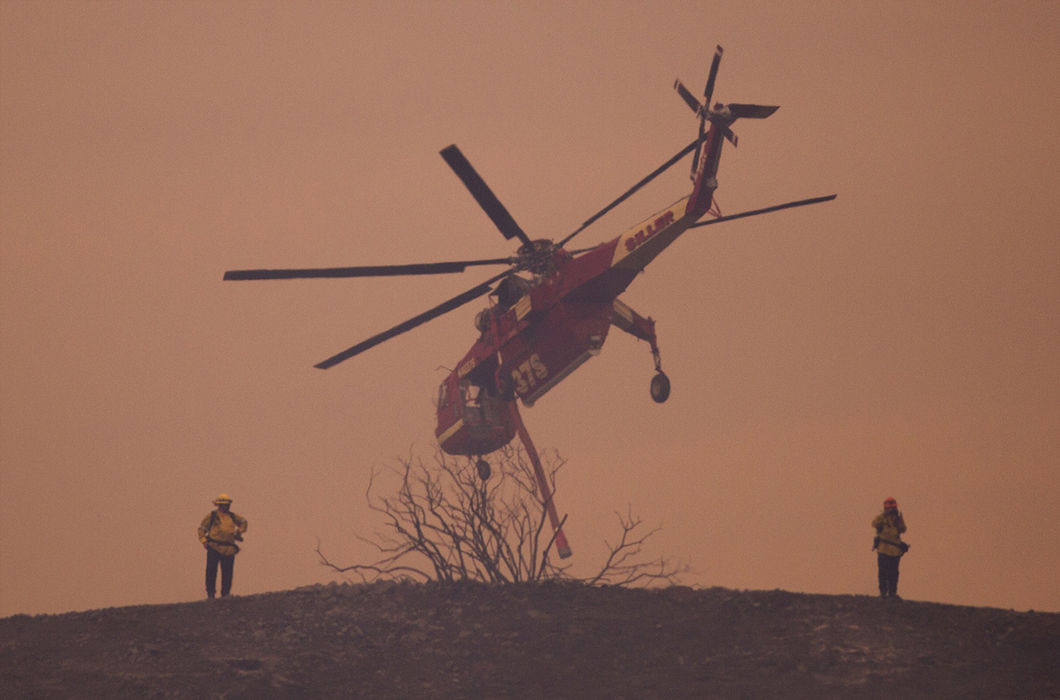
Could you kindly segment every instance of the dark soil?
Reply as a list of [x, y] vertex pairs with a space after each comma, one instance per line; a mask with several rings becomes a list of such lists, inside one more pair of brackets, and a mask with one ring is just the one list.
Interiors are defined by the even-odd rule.
[[106, 609], [60, 615], [0, 618], [0, 696], [7, 698], [312, 698], [316, 697], [653, 698], [910, 698], [1060, 698], [1060, 614], [1010, 611], [853, 596], [806, 595], [777, 591], [594, 588], [578, 585], [377, 584], [315, 586], [292, 591], [193, 603]]

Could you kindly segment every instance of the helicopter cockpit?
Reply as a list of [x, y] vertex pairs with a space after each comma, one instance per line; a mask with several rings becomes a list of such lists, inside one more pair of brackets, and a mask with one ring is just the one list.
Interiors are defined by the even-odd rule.
[[499, 448], [512, 439], [515, 431], [508, 403], [499, 395], [494, 377], [495, 362], [487, 362], [460, 378], [455, 372], [449, 375], [441, 385], [438, 406], [438, 436], [445, 450], [452, 454], [482, 455]]
[[503, 279], [498, 285], [494, 294], [497, 298], [497, 306], [501, 311], [505, 311], [514, 306], [517, 301], [528, 293], [529, 293], [533, 285], [531, 281], [515, 275], [512, 275]]

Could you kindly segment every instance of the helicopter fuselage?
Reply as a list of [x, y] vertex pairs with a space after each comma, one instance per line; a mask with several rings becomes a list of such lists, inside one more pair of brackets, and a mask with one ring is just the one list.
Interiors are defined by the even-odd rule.
[[620, 236], [575, 257], [558, 248], [549, 261], [547, 274], [527, 281], [525, 293], [511, 303], [491, 306], [476, 318], [480, 337], [441, 384], [438, 403], [436, 436], [443, 451], [458, 455], [484, 455], [505, 445], [515, 436], [516, 428], [506, 403], [517, 400], [529, 407], [590, 358], [600, 353], [612, 324], [650, 342], [656, 353], [654, 325], [617, 299], [641, 270], [700, 218], [702, 205], [694, 206], [695, 195], [684, 198], [626, 231]]

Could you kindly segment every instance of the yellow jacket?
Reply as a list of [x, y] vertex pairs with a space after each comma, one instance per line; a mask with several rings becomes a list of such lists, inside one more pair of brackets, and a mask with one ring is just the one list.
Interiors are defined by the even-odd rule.
[[884, 512], [873, 518], [872, 527], [877, 531], [878, 541], [877, 551], [881, 554], [892, 556], [899, 556], [903, 554], [902, 548], [897, 544], [901, 542], [900, 534], [906, 531], [906, 525], [900, 512], [890, 515]]
[[225, 513], [215, 509], [204, 517], [198, 529], [199, 541], [223, 555], [234, 555], [239, 551], [237, 536], [241, 539], [241, 534], [247, 530], [248, 523], [246, 519], [232, 512]]

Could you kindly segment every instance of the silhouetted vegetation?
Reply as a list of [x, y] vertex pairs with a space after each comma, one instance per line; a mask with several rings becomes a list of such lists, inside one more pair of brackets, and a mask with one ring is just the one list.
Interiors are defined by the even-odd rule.
[[[366, 496], [368, 507], [383, 518], [385, 528], [370, 538], [358, 537], [377, 549], [381, 556], [371, 563], [340, 566], [330, 561], [317, 545], [320, 562], [340, 573], [355, 575], [363, 581], [395, 579], [505, 583], [566, 580], [597, 585], [626, 586], [676, 582], [682, 568], [666, 558], [644, 559], [645, 544], [659, 528], [649, 528], [628, 508], [625, 514], [616, 511], [619, 533], [615, 543], [607, 542], [608, 554], [596, 574], [583, 578], [572, 577], [569, 564], [561, 564], [554, 548], [554, 533], [548, 523], [542, 494], [524, 451], [508, 446], [493, 455], [493, 477], [482, 481], [472, 459], [450, 457], [438, 451], [430, 463], [410, 456], [388, 471], [401, 481], [395, 493], [383, 497], [374, 494], [382, 472], [373, 470]], [[566, 462], [554, 453], [541, 455], [552, 493], [556, 492], [556, 476]]]

